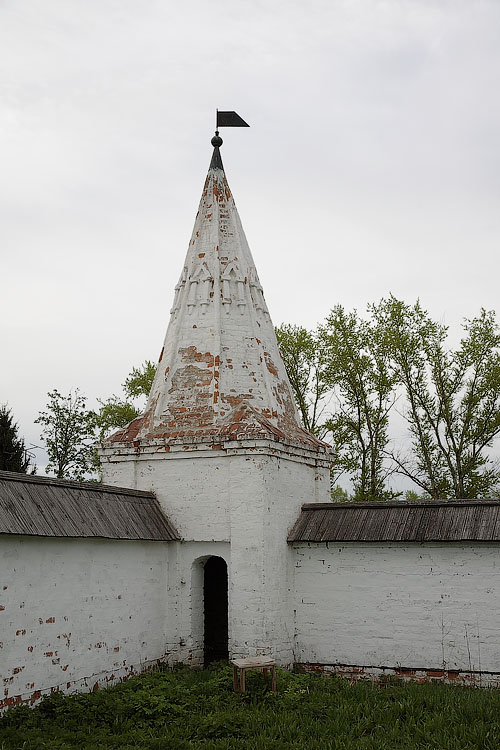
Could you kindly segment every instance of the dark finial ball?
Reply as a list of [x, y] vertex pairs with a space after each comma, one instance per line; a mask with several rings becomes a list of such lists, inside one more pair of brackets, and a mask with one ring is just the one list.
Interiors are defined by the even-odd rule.
[[211, 140], [211, 142], [212, 146], [216, 147], [220, 147], [223, 143], [223, 139], [216, 133], [216, 134]]

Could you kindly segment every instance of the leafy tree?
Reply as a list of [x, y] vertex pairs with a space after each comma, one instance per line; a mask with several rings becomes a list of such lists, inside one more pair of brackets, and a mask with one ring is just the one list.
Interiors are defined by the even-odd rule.
[[140, 408], [133, 403], [133, 399], [149, 396], [156, 371], [156, 365], [147, 359], [139, 368], [134, 367], [126, 379], [123, 387], [125, 398], [114, 395], [105, 400], [98, 399], [99, 408], [95, 415], [96, 424], [99, 431], [99, 438], [102, 440], [113, 431], [124, 427], [141, 413]]
[[26, 449], [24, 440], [18, 436], [18, 426], [13, 420], [11, 411], [6, 404], [0, 406], [0, 470], [9, 471], [26, 474], [29, 473], [34, 474], [36, 470], [36, 466], [32, 465], [32, 456]]
[[[348, 474], [354, 485], [353, 500], [379, 499], [395, 496], [386, 486], [386, 480], [392, 471], [385, 459], [384, 452], [388, 439], [388, 417], [395, 400], [395, 383], [390, 371], [383, 330], [358, 317], [357, 312], [347, 313], [340, 305], [332, 310], [325, 324], [312, 333], [303, 327], [283, 324], [276, 331], [278, 342], [304, 428], [322, 438], [329, 437], [334, 446], [335, 462], [332, 472], [332, 494], [342, 490], [335, 484], [343, 474]], [[336, 413], [326, 415], [326, 409], [332, 400], [336, 401]]]
[[303, 426], [306, 430], [323, 439], [327, 431], [327, 426], [321, 422], [325, 406], [325, 397], [330, 389], [324, 378], [322, 353], [317, 334], [299, 326], [287, 324], [283, 324], [275, 329], [279, 348], [288, 376]]
[[432, 499], [425, 493], [419, 493], [413, 490], [408, 490], [404, 493], [404, 497], [407, 502], [413, 502]]
[[99, 437], [102, 441], [111, 431], [124, 427], [139, 415], [139, 411], [132, 403], [122, 400], [116, 396], [112, 396], [105, 401], [98, 399], [99, 409], [95, 415], [96, 424], [99, 431]]
[[127, 397], [131, 398], [135, 398], [143, 396], [148, 397], [151, 389], [156, 372], [157, 366], [152, 362], [147, 360], [138, 368], [134, 367], [123, 385], [124, 391]]
[[86, 409], [86, 399], [78, 389], [64, 397], [58, 390], [49, 391], [46, 411], [41, 411], [35, 422], [42, 426], [41, 439], [45, 443], [49, 459], [49, 463], [46, 468], [46, 473], [54, 472], [58, 478], [66, 478], [82, 481], [86, 475], [96, 470], [95, 436], [96, 422], [95, 413]]
[[339, 485], [337, 485], [332, 488], [331, 493], [331, 497], [334, 502], [350, 502], [352, 499], [347, 491]]
[[500, 480], [500, 468], [486, 454], [500, 430], [500, 335], [494, 312], [482, 310], [476, 318], [464, 320], [464, 335], [457, 349], [446, 347], [447, 327], [433, 321], [419, 303], [410, 306], [392, 296], [371, 308], [377, 324], [385, 329], [395, 376], [402, 385], [407, 401], [406, 416], [412, 441], [412, 450], [409, 454], [393, 451], [391, 455], [399, 473], [413, 480], [422, 490], [433, 498], [478, 498], [497, 491]]
[[336, 395], [337, 409], [327, 422], [333, 441], [335, 460], [332, 478], [334, 482], [341, 475], [346, 472], [353, 483], [353, 499], [362, 501], [389, 498], [395, 495], [385, 484], [393, 470], [384, 459], [388, 438], [389, 414], [396, 400], [395, 388], [396, 380], [391, 370], [389, 352], [387, 347], [385, 329], [376, 322], [364, 320], [355, 311], [348, 313], [338, 304], [331, 312], [324, 325], [320, 327], [319, 343], [324, 363], [323, 378]]

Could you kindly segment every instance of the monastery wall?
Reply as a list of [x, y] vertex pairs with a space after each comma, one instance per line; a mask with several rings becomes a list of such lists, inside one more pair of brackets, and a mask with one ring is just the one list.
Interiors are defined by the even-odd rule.
[[58, 690], [68, 692], [92, 690], [126, 678], [165, 657], [167, 556], [170, 545], [160, 542], [116, 540], [3, 536], [0, 540], [0, 675], [3, 681], [0, 708], [22, 702], [34, 702], [43, 694]]
[[[498, 603], [500, 599], [500, 549], [498, 545], [449, 543], [444, 544], [338, 543], [295, 543], [294, 547], [296, 662], [312, 665], [327, 665], [327, 670], [355, 676], [395, 673], [404, 677], [461, 679], [479, 684], [500, 684], [500, 622], [498, 618]], [[473, 675], [481, 670], [483, 675]]]

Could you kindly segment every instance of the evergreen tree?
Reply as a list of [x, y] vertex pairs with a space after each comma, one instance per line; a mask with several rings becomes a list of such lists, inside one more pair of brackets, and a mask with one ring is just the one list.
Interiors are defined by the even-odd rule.
[[18, 426], [13, 420], [11, 411], [5, 404], [0, 407], [0, 470], [22, 473], [34, 473], [36, 467], [31, 465], [31, 458], [25, 447], [24, 440], [18, 436]]

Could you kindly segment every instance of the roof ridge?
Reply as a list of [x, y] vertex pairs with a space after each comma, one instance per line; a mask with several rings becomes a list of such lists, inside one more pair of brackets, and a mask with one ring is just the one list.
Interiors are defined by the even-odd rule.
[[70, 480], [53, 477], [45, 477], [38, 475], [30, 475], [14, 472], [4, 471], [0, 470], [0, 480], [23, 482], [38, 484], [46, 484], [56, 486], [71, 487], [90, 491], [146, 497], [151, 498], [156, 498], [155, 493], [131, 488], [127, 488], [103, 484], [98, 482], [81, 482], [74, 480]]
[[500, 505], [500, 498], [486, 498], [484, 499], [454, 499], [411, 501], [392, 501], [346, 502], [316, 503], [306, 503], [302, 505], [302, 510], [307, 511], [326, 509], [367, 508], [388, 508], [429, 507], [458, 506], [460, 507], [469, 505], [473, 506], [478, 505]]

